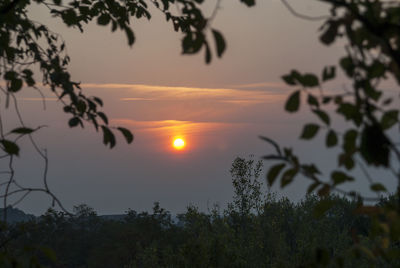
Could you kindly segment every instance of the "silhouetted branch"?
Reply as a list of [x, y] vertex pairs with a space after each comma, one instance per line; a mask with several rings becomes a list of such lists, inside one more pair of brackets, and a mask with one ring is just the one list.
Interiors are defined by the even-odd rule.
[[319, 21], [328, 19], [329, 17], [328, 15], [322, 16], [311, 16], [302, 14], [296, 11], [287, 1], [288, 0], [281, 0], [282, 2], [285, 6], [293, 15], [302, 19], [313, 21]]

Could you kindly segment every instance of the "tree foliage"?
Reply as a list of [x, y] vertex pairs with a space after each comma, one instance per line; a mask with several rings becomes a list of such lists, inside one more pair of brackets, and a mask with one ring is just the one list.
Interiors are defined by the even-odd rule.
[[[226, 210], [215, 205], [207, 212], [203, 212], [193, 205], [188, 206], [185, 212], [174, 217], [156, 202], [151, 213], [128, 210], [124, 215], [103, 217], [97, 215], [93, 209], [85, 205], [75, 206], [75, 213], [70, 215], [50, 209], [47, 213], [28, 222], [13, 225], [11, 229], [16, 235], [7, 247], [12, 254], [0, 256], [0, 265], [7, 268], [13, 259], [23, 264], [33, 264], [58, 267], [287, 267], [300, 266], [307, 267], [315, 264], [318, 258], [325, 262], [330, 255], [341, 259], [345, 267], [363, 266], [369, 263], [368, 258], [362, 257], [358, 259], [346, 258], [346, 252], [355, 245], [350, 234], [358, 237], [363, 245], [368, 245], [368, 228], [371, 222], [366, 216], [352, 214], [358, 203], [342, 197], [331, 195], [326, 199], [337, 204], [318, 218], [314, 217], [315, 207], [319, 205], [320, 198], [315, 195], [308, 195], [300, 202], [294, 203], [285, 198], [277, 199], [274, 194], [263, 195], [259, 194], [245, 195], [234, 190], [234, 201], [241, 198], [259, 202], [259, 209], [246, 210], [243, 214], [243, 202], [232, 202]], [[261, 165], [252, 159], [237, 158], [233, 163], [232, 182], [235, 189], [244, 189], [250, 185], [248, 180], [238, 179], [237, 174], [242, 178], [246, 177], [245, 173], [256, 170]], [[321, 245], [327, 246], [328, 252], [323, 251]]]
[[[391, 177], [397, 180], [398, 188], [392, 192], [400, 201], [400, 174], [397, 170], [400, 162], [400, 155], [398, 139], [398, 132], [394, 129], [399, 126], [399, 108], [391, 103], [399, 101], [385, 89], [383, 84], [390, 82], [398, 88], [400, 81], [400, 26], [399, 22], [400, 4], [396, 1], [319, 0], [330, 5], [330, 15], [325, 18], [320, 30], [320, 42], [327, 46], [339, 41], [345, 44], [345, 53], [338, 61], [337, 65], [323, 67], [321, 74], [304, 73], [294, 70], [282, 77], [286, 84], [296, 88], [287, 100], [285, 108], [289, 113], [298, 112], [304, 103], [316, 117], [318, 123], [306, 123], [299, 138], [306, 140], [311, 140], [320, 135], [325, 135], [326, 148], [337, 148], [337, 161], [327, 177], [315, 163], [306, 164], [288, 148], [282, 148], [274, 142], [267, 140], [276, 150], [273, 154], [265, 156], [265, 159], [277, 162], [269, 170], [267, 180], [271, 185], [279, 180], [283, 188], [301, 175], [311, 181], [307, 193], [316, 193], [323, 198], [335, 191], [355, 199], [359, 204], [355, 212], [368, 215], [374, 219], [370, 239], [375, 242], [371, 247], [355, 246], [354, 251], [368, 256], [375, 260], [383, 260], [400, 259], [400, 252], [397, 245], [400, 240], [400, 232], [398, 228], [400, 221], [400, 202], [379, 208], [365, 205], [365, 201], [379, 202], [380, 195], [389, 193], [383, 183], [382, 177], [376, 178], [370, 175], [370, 169], [376, 167], [387, 177]], [[347, 191], [341, 188], [344, 184], [355, 180], [352, 174], [358, 169], [362, 171], [369, 184], [371, 192], [376, 193], [376, 198], [368, 197], [358, 191]], [[327, 83], [336, 78], [337, 69], [343, 72], [351, 84], [351, 89], [326, 90]], [[336, 203], [323, 199], [317, 207], [317, 214], [322, 215]], [[337, 129], [332, 121], [333, 115], [349, 123], [345, 129]], [[294, 13], [302, 18], [311, 19]]]

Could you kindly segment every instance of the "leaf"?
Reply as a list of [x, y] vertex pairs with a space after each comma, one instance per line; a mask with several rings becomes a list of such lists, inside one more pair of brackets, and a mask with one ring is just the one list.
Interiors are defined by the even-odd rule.
[[292, 113], [298, 111], [300, 104], [300, 90], [296, 90], [298, 91], [293, 92], [288, 99], [285, 106], [285, 110]]
[[11, 133], [20, 134], [30, 134], [30, 133], [34, 132], [34, 130], [30, 128], [22, 127], [18, 128], [16, 128], [11, 131]]
[[109, 145], [111, 149], [112, 148], [116, 145], [115, 135], [114, 137], [114, 135], [109, 128], [105, 126], [101, 126], [103, 133], [103, 144], [105, 145]]
[[312, 74], [304, 74], [300, 81], [303, 86], [306, 87], [315, 87], [319, 85], [318, 77], [316, 75]]
[[309, 186], [307, 190], [307, 194], [309, 194], [313, 192], [320, 184], [320, 182], [315, 182], [313, 183]]
[[338, 165], [340, 166], [344, 165], [347, 170], [349, 170], [353, 169], [355, 165], [353, 157], [354, 152], [350, 152], [346, 153], [343, 153], [338, 156]]
[[127, 128], [118, 127], [117, 129], [122, 133], [126, 140], [128, 144], [132, 143], [132, 142], [134, 139], [134, 137], [130, 130], [126, 129]]
[[308, 124], [304, 126], [303, 131], [300, 137], [300, 138], [308, 140], [308, 139], [312, 139], [317, 133], [320, 127], [316, 124]]
[[102, 112], [98, 112], [97, 115], [103, 120], [106, 125], [108, 125], [108, 119], [106, 115]]
[[131, 46], [132, 46], [135, 41], [135, 37], [133, 32], [129, 27], [125, 27], [125, 32], [127, 36], [128, 41], [128, 45]]
[[338, 139], [336, 134], [335, 131], [331, 130], [330, 129], [326, 137], [326, 146], [328, 147], [332, 147], [336, 145], [337, 145]]
[[316, 97], [310, 94], [308, 94], [308, 96], [307, 101], [310, 106], [314, 106], [318, 107], [319, 105], [319, 103]]
[[356, 150], [356, 142], [358, 134], [357, 130], [353, 129], [350, 129], [346, 131], [343, 137], [343, 148], [346, 153], [348, 153], [353, 154]]
[[248, 7], [256, 5], [255, 4], [255, 0], [239, 0], [244, 3], [248, 6]]
[[281, 155], [281, 151], [278, 144], [276, 142], [269, 138], [264, 136], [259, 136], [259, 138], [267, 142], [273, 146], [279, 155]]
[[354, 73], [355, 67], [353, 61], [350, 57], [345, 57], [340, 60], [340, 64], [342, 68], [346, 73], [349, 77], [352, 77]]
[[23, 81], [21, 79], [15, 78], [16, 79], [12, 79], [8, 88], [8, 91], [13, 92], [17, 92], [21, 89], [23, 85]]
[[324, 67], [323, 71], [322, 78], [324, 82], [335, 78], [336, 74], [336, 67], [334, 66], [327, 66], [325, 67]]
[[224, 39], [221, 33], [218, 31], [214, 29], [212, 29], [212, 34], [213, 34], [216, 46], [217, 54], [218, 57], [221, 57], [226, 48], [226, 44]]
[[335, 40], [338, 34], [338, 30], [340, 23], [337, 21], [333, 20], [329, 20], [325, 25], [328, 25], [326, 30], [324, 32], [320, 37], [321, 42], [324, 44], [328, 45], [332, 44]]
[[110, 17], [109, 14], [104, 13], [102, 14], [98, 17], [97, 22], [99, 25], [103, 25], [103, 26], [107, 25], [110, 21]]
[[316, 109], [312, 110], [313, 112], [314, 113], [327, 125], [330, 125], [330, 118], [328, 114], [324, 111], [319, 109]]
[[360, 111], [360, 109], [353, 104], [351, 103], [340, 103], [340, 104], [337, 110], [337, 113], [342, 114], [346, 119], [347, 120], [352, 120], [358, 127], [362, 122], [362, 116], [363, 116]]
[[101, 106], [103, 106], [103, 102], [100, 98], [96, 97], [93, 97], [93, 100], [99, 104]]
[[327, 196], [328, 196], [331, 190], [331, 187], [329, 185], [325, 184], [318, 190], [318, 196], [322, 197]]
[[294, 168], [290, 168], [292, 169], [288, 169], [285, 173], [284, 172], [281, 178], [281, 188], [283, 188], [289, 184], [293, 181], [295, 175], [297, 174], [298, 170]]
[[3, 149], [7, 154], [12, 155], [19, 155], [19, 150], [20, 150], [17, 144], [8, 140], [2, 139], [3, 140], [0, 140], [1, 145], [2, 143]]
[[370, 125], [372, 126], [367, 126], [363, 129], [361, 139], [360, 151], [361, 155], [366, 162], [373, 165], [377, 166], [381, 166], [388, 167], [389, 163], [390, 149], [389, 150], [390, 142], [383, 132], [380, 126], [376, 125]]
[[386, 192], [387, 190], [385, 186], [380, 183], [375, 183], [371, 185], [370, 188], [372, 191], [377, 192], [381, 191]]
[[70, 119], [69, 122], [69, 126], [71, 127], [75, 127], [80, 123], [81, 123], [79, 118], [78, 117], [74, 117]]
[[266, 155], [262, 157], [262, 159], [267, 160], [281, 160], [285, 159], [281, 156], [273, 155]]
[[294, 86], [292, 85], [296, 85], [296, 81], [295, 80], [291, 74], [287, 75], [285, 75], [281, 77], [285, 82], [286, 84], [290, 85]]
[[283, 163], [281, 164], [279, 164], [275, 165], [269, 169], [267, 176], [267, 181], [269, 186], [272, 186], [277, 177], [282, 170], [285, 166], [285, 164]]
[[377, 60], [376, 59], [370, 67], [368, 71], [368, 78], [372, 79], [373, 78], [382, 77], [385, 73], [385, 65], [381, 62]]
[[343, 183], [345, 182], [354, 181], [354, 178], [350, 176], [349, 176], [343, 172], [339, 171], [333, 171], [331, 175], [331, 180], [333, 181], [334, 185], [338, 185]]
[[206, 42], [205, 44], [205, 61], [208, 65], [211, 61], [212, 57], [210, 49], [208, 44]]
[[381, 122], [380, 122], [384, 130], [389, 129], [395, 125], [398, 121], [399, 110], [391, 110], [386, 112], [382, 115]]

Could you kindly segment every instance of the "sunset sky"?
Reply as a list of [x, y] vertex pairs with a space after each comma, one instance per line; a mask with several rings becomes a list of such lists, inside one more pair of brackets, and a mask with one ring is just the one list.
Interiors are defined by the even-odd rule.
[[[154, 11], [152, 20], [133, 22], [137, 42], [130, 49], [122, 32], [111, 33], [108, 27], [89, 25], [82, 35], [77, 29], [68, 29], [50, 17], [45, 9], [32, 8], [32, 17], [49, 25], [53, 31], [61, 33], [67, 43], [68, 52], [71, 57], [70, 71], [75, 80], [81, 81], [86, 94], [101, 97], [112, 124], [127, 127], [136, 135], [133, 144], [127, 146], [120, 137], [117, 147], [111, 150], [102, 145], [102, 136], [90, 127], [69, 129], [67, 123], [68, 118], [62, 111], [62, 105], [46, 90], [46, 107], [44, 111], [39, 94], [26, 91], [19, 99], [25, 120], [35, 125], [48, 125], [36, 136], [40, 146], [47, 149], [50, 161], [49, 185], [68, 209], [84, 202], [102, 214], [122, 213], [129, 208], [140, 211], [150, 209], [154, 201], [160, 201], [161, 205], [172, 212], [183, 212], [188, 204], [194, 204], [205, 210], [216, 202], [224, 206], [233, 196], [229, 168], [236, 156], [247, 157], [254, 154], [255, 159], [268, 153], [271, 148], [259, 139], [259, 135], [267, 136], [294, 148], [307, 160], [316, 160], [326, 167], [333, 158], [318, 151], [323, 148], [321, 139], [310, 149], [310, 143], [297, 141], [303, 123], [315, 120], [305, 111], [291, 116], [282, 109], [290, 89], [283, 84], [280, 77], [293, 69], [319, 72], [326, 65], [335, 64], [343, 49], [340, 43], [328, 48], [318, 44], [318, 29], [322, 22], [305, 21], [295, 17], [277, 0], [261, 0], [252, 8], [247, 8], [238, 1], [223, 0], [213, 25], [223, 33], [227, 41], [227, 50], [221, 59], [214, 59], [210, 65], [204, 64], [204, 55], [188, 56], [181, 55], [180, 35]], [[40, 184], [42, 163], [27, 142], [18, 164], [17, 178], [29, 185]], [[49, 205], [49, 198], [39, 194], [32, 194], [19, 206], [26, 211], [38, 214], [43, 213]], [[312, 0], [290, 1], [299, 12], [314, 15], [328, 14], [328, 8]], [[284, 191], [274, 187], [278, 194], [297, 200], [304, 196], [306, 185], [301, 180]], [[177, 151], [171, 146], [175, 136], [185, 139], [185, 148]], [[332, 87], [345, 82], [339, 79]]]

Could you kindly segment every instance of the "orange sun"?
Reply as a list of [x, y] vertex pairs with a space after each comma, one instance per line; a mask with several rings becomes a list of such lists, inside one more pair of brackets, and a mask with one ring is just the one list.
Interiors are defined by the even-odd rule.
[[178, 150], [180, 150], [184, 148], [185, 146], [185, 141], [181, 138], [178, 138], [174, 139], [173, 143], [173, 147]]

